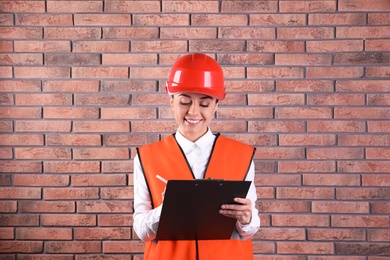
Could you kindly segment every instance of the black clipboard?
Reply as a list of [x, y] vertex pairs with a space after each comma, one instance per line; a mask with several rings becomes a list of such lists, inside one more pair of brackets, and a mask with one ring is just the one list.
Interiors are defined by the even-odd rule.
[[163, 206], [160, 218], [158, 230], [156, 236], [156, 240], [203, 240], [230, 239], [236, 224], [236, 219], [226, 217], [220, 214], [219, 211], [222, 204], [234, 204], [233, 199], [236, 197], [245, 198], [248, 192], [251, 182], [247, 181], [201, 180], [168, 180], [166, 189]]

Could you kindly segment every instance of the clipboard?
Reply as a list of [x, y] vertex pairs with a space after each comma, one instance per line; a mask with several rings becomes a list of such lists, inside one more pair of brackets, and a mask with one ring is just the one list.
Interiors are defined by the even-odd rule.
[[221, 215], [219, 211], [222, 204], [234, 204], [233, 199], [237, 197], [245, 198], [248, 192], [251, 181], [205, 180], [196, 179], [198, 180], [168, 180], [166, 188], [163, 206], [160, 218], [158, 230], [156, 236], [156, 240], [203, 240], [230, 239], [236, 224], [236, 219], [231, 218]]

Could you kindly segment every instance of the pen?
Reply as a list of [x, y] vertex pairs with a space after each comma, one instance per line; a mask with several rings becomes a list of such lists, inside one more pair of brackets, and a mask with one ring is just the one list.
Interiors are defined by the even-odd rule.
[[167, 183], [167, 180], [162, 177], [161, 176], [157, 174], [156, 177], [160, 180], [165, 183]]

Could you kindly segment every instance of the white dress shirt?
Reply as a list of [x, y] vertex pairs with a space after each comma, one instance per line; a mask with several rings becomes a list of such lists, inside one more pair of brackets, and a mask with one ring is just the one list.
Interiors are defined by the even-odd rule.
[[[133, 227], [138, 236], [145, 242], [155, 239], [161, 213], [162, 204], [154, 209], [153, 210], [150, 196], [139, 159], [137, 155], [134, 159], [134, 208], [135, 210]], [[216, 137], [209, 129], [207, 133], [195, 142], [189, 141], [177, 130], [175, 137], [185, 155], [193, 173], [196, 179], [203, 179], [212, 148]], [[255, 206], [257, 198], [256, 191], [254, 184], [254, 164], [252, 160], [249, 171], [246, 177], [246, 181], [252, 181], [247, 196], [252, 202], [252, 215], [251, 222], [247, 225], [242, 225], [237, 221], [236, 230], [235, 232], [240, 239], [248, 239], [256, 233], [260, 226], [260, 220], [258, 215], [258, 211]]]

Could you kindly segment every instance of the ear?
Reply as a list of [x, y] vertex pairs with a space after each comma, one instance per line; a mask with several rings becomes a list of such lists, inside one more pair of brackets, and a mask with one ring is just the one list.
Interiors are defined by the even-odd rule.
[[169, 97], [170, 101], [169, 99], [170, 105], [173, 111], [173, 107], [174, 97], [173, 95], [170, 95], [170, 99]]

